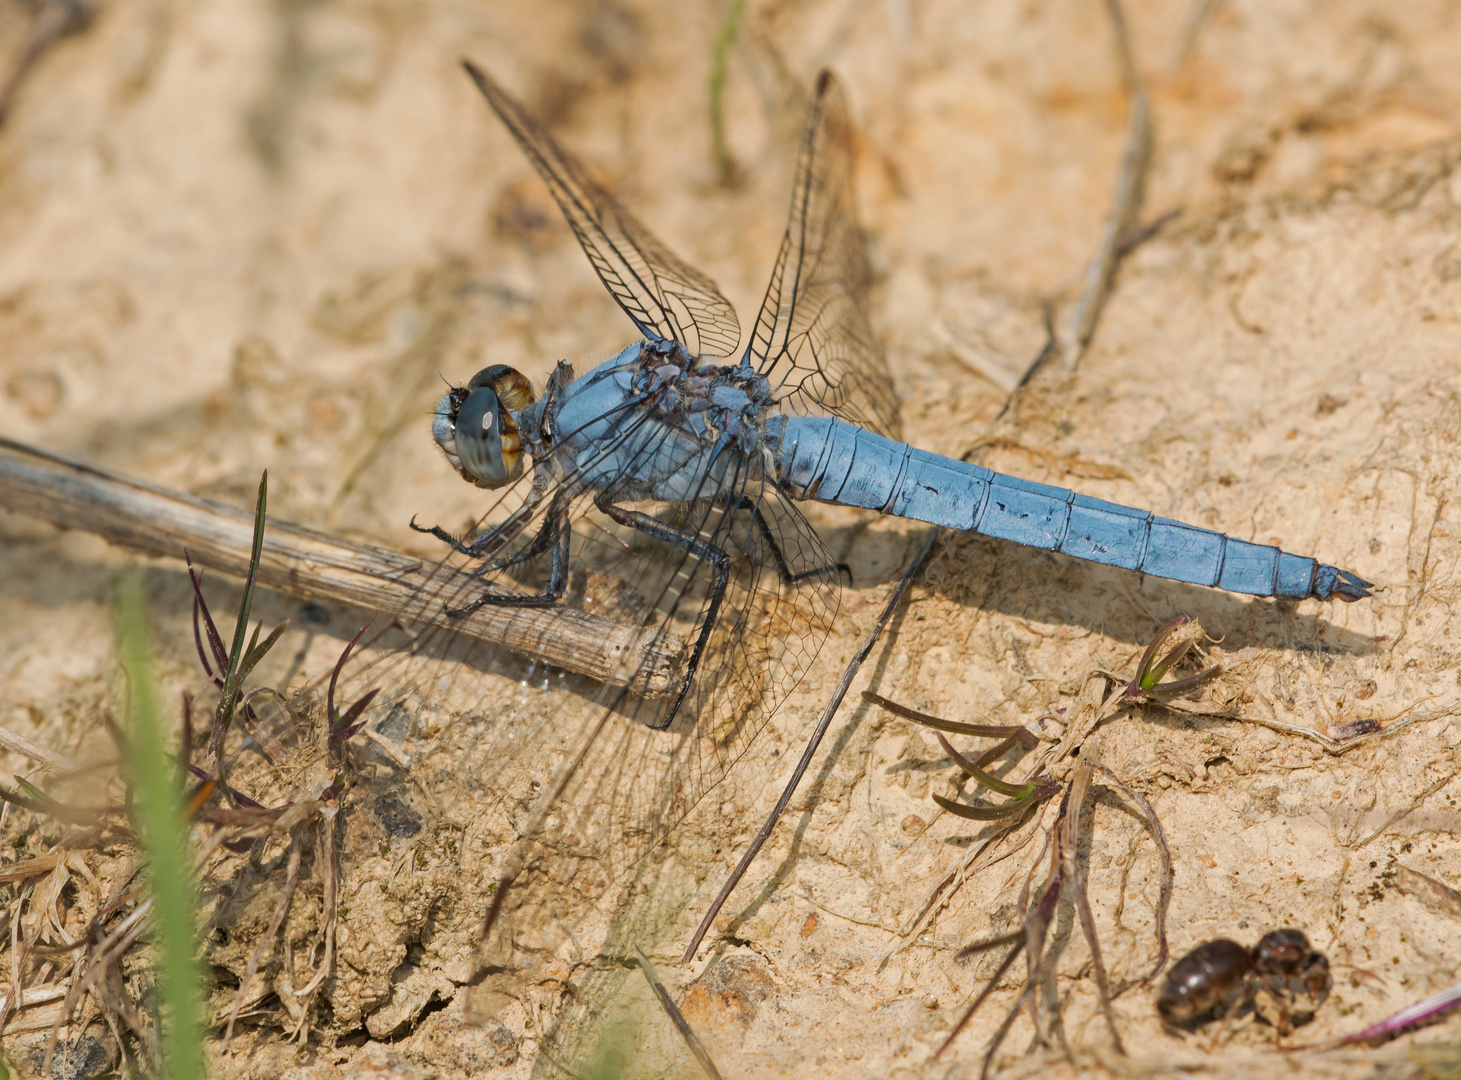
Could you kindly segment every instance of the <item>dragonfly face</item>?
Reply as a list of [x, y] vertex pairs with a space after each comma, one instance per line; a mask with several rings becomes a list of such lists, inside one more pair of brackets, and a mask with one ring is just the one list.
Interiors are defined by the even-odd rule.
[[523, 473], [523, 455], [520, 434], [512, 414], [536, 402], [530, 382], [516, 370], [504, 365], [494, 365], [477, 372], [465, 387], [452, 389], [438, 403], [433, 423], [433, 437], [454, 469], [466, 480], [480, 487], [491, 489], [500, 488], [518, 479]]

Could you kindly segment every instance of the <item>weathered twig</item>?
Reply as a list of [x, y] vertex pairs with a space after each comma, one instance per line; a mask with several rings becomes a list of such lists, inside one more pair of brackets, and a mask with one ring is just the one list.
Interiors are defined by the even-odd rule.
[[1169, 946], [1166, 931], [1166, 921], [1173, 890], [1173, 866], [1170, 848], [1159, 818], [1148, 800], [1130, 787], [1116, 773], [1104, 766], [1098, 766], [1099, 771], [1121, 791], [1139, 810], [1147, 823], [1160, 855], [1162, 876], [1158, 903], [1155, 912], [1155, 933], [1158, 943], [1158, 956], [1148, 974], [1124, 982], [1110, 995], [1113, 999], [1132, 987], [1151, 980], [1163, 970], [1169, 957]]
[[939, 530], [932, 529], [899, 583], [890, 596], [880, 616], [849, 663], [778, 802], [703, 918], [682, 958], [682, 963], [689, 963], [716, 916], [770, 835], [778, 819], [790, 801], [861, 665], [871, 653], [897, 608], [906, 595], [916, 574], [932, 547]]
[[635, 955], [643, 973], [661, 1005], [709, 1080], [722, 1080], [722, 1076], [699, 1038], [669, 994], [647, 957], [639, 947], [635, 945]]
[[1081, 822], [1092, 780], [1097, 767], [1098, 743], [1093, 739], [1086, 744], [1071, 781], [1070, 790], [1070, 811], [1061, 822], [1058, 843], [1063, 875], [1071, 884], [1074, 902], [1081, 927], [1091, 953], [1091, 961], [1101, 1009], [1117, 1052], [1125, 1054], [1112, 1008], [1109, 982], [1089, 901], [1084, 872], [1079, 855]]
[[1461, 892], [1439, 880], [1402, 864], [1396, 863], [1397, 883], [1401, 891], [1415, 897], [1432, 912], [1454, 918], [1461, 917]]
[[[407, 619], [415, 626], [438, 626], [603, 682], [626, 683], [639, 696], [657, 697], [678, 691], [687, 650], [682, 639], [645, 631], [568, 607], [534, 608], [485, 606], [465, 617], [448, 616], [441, 604], [419, 596], [420, 583], [429, 578], [431, 595], [472, 582], [468, 573], [396, 552], [347, 541], [301, 526], [271, 519], [257, 579], [267, 587], [306, 599], [346, 605], [365, 612]], [[186, 547], [198, 563], [241, 578], [247, 571], [255, 516], [248, 512], [111, 473], [0, 437], [0, 507], [67, 528], [91, 532], [114, 544], [152, 555], [180, 557]]]
[[1127, 142], [1108, 215], [1095, 253], [1087, 268], [1083, 290], [1073, 313], [1069, 330], [1061, 344], [1062, 366], [1067, 373], [1076, 369], [1093, 335], [1097, 320], [1105, 302], [1119, 257], [1121, 238], [1132, 230], [1140, 209], [1145, 179], [1150, 160], [1153, 138], [1150, 104], [1145, 84], [1135, 64], [1123, 11], [1118, 0], [1106, 0], [1115, 35], [1118, 55], [1131, 98], [1127, 126]]
[[78, 770], [80, 766], [67, 757], [25, 737], [0, 727], [0, 748], [23, 755], [39, 762], [44, 766], [59, 772], [73, 772]]
[[1215, 13], [1220, 5], [1221, 0], [1189, 0], [1189, 5], [1179, 34], [1177, 47], [1174, 52], [1173, 67], [1177, 69], [1183, 66], [1193, 51], [1201, 31]]

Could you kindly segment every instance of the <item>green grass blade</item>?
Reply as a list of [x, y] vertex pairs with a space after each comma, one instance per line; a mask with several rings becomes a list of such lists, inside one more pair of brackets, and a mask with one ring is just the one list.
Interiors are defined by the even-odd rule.
[[151, 664], [144, 591], [139, 573], [122, 574], [115, 583], [114, 610], [119, 655], [129, 677], [130, 753], [126, 761], [134, 787], [136, 823], [150, 866], [155, 916], [154, 936], [159, 958], [158, 982], [162, 1013], [162, 1075], [169, 1080], [201, 1080], [204, 1076], [199, 968], [195, 924], [197, 910], [188, 840], [189, 823], [181, 815], [183, 799], [181, 779], [165, 744]]
[[229, 669], [225, 674], [225, 690], [223, 696], [230, 707], [236, 701], [241, 680], [240, 665], [244, 652], [261, 554], [266, 516], [267, 488], [267, 470], [262, 475], [258, 490], [250, 560], [244, 591], [237, 617], [230, 653]]
[[724, 110], [724, 92], [730, 53], [738, 35], [746, 0], [730, 0], [714, 43], [708, 79], [708, 92], [711, 130], [717, 168], [722, 182], [729, 182], [735, 174], [735, 164], [726, 140]]

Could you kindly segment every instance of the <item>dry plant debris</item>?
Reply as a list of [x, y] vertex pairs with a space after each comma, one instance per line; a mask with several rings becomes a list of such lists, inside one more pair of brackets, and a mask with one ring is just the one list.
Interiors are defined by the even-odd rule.
[[[342, 850], [335, 830], [341, 809], [360, 797], [360, 756], [351, 740], [361, 733], [373, 690], [348, 703], [336, 702], [337, 681], [365, 627], [345, 647], [329, 677], [322, 702], [313, 687], [289, 693], [252, 683], [251, 674], [281, 640], [284, 624], [261, 640], [262, 622], [248, 629], [263, 539], [265, 486], [260, 484], [249, 573], [234, 621], [232, 648], [226, 645], [206, 600], [200, 576], [189, 565], [195, 653], [213, 700], [207, 709], [185, 692], [178, 721], [176, 767], [192, 784], [179, 827], [193, 831], [205, 960], [212, 968], [210, 1021], [226, 1047], [240, 1020], [269, 1027], [304, 1045], [324, 1015], [360, 1014], [358, 981], [340, 977], [338, 953]], [[98, 719], [117, 745], [117, 760], [86, 769], [61, 767], [59, 756], [37, 747], [34, 755], [51, 767], [50, 792], [17, 775], [17, 791], [0, 790], [13, 846], [48, 849], [45, 854], [5, 864], [0, 873], [11, 892], [11, 937], [0, 957], [11, 972], [2, 1018], [11, 1034], [44, 1030], [49, 1036], [42, 1053], [21, 1046], [20, 1057], [46, 1071], [75, 1052], [82, 1035], [98, 1069], [119, 1058], [123, 1071], [149, 1073], [161, 1068], [156, 957], [150, 942], [156, 917], [132, 813], [135, 794], [127, 770], [115, 767], [133, 756], [125, 729], [104, 712]], [[411, 837], [421, 830], [421, 818], [395, 796], [376, 795], [376, 808], [388, 834]], [[75, 805], [73, 793], [83, 784], [111, 797], [101, 804]]]

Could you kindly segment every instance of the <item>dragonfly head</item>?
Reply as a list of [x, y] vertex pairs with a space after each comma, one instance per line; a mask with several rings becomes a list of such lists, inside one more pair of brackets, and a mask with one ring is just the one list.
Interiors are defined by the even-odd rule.
[[519, 431], [513, 415], [537, 401], [528, 379], [512, 367], [494, 365], [480, 371], [463, 387], [451, 389], [438, 403], [433, 424], [433, 437], [452, 465], [464, 479], [484, 488], [499, 488], [519, 478], [523, 472], [523, 455]]

